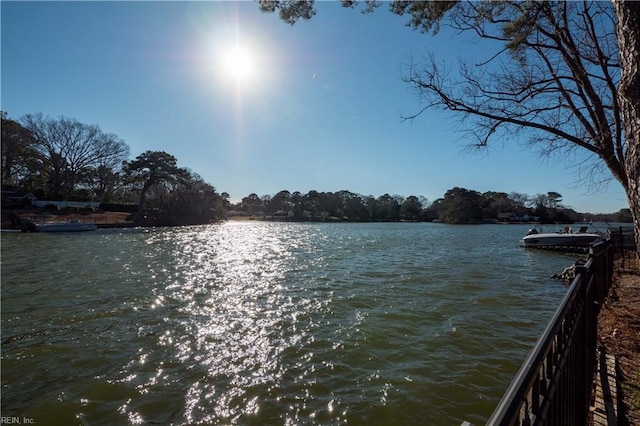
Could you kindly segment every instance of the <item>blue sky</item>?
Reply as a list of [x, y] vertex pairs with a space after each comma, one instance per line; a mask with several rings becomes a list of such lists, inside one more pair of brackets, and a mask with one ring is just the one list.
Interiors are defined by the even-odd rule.
[[[280, 190], [307, 192], [348, 190], [365, 195], [422, 195], [433, 201], [455, 185], [479, 191], [523, 192], [532, 195], [554, 191], [563, 194], [565, 204], [584, 212], [614, 212], [627, 206], [624, 192], [615, 180], [604, 190], [595, 193], [586, 186], [579, 186], [575, 158], [542, 159], [518, 140], [498, 141], [483, 155], [466, 152], [458, 119], [448, 111], [428, 110], [412, 122], [400, 119], [421, 109], [418, 97], [401, 78], [401, 67], [412, 58], [418, 60], [430, 52], [455, 70], [458, 57], [486, 59], [492, 55], [492, 46], [471, 43], [465, 38], [444, 31], [435, 36], [422, 34], [403, 25], [407, 19], [390, 14], [385, 5], [369, 16], [330, 2], [316, 2], [318, 12], [314, 19], [287, 26], [276, 14], [263, 14], [253, 2], [1, 2], [1, 107], [13, 120], [29, 113], [71, 117], [87, 124], [97, 124], [106, 132], [118, 134], [131, 148], [132, 158], [147, 150], [163, 150], [175, 156], [180, 166], [189, 168], [236, 201], [251, 193], [275, 195]], [[240, 69], [228, 70], [226, 52], [235, 47], [245, 53], [249, 74], [239, 78]]]

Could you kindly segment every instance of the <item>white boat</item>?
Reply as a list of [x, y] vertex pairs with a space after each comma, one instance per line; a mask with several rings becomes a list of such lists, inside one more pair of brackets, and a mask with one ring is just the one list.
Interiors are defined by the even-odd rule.
[[97, 225], [94, 223], [89, 223], [81, 222], [77, 220], [71, 220], [67, 221], [59, 221], [57, 222], [53, 221], [38, 223], [33, 223], [33, 229], [32, 227], [33, 232], [72, 232], [89, 231], [93, 231], [97, 229]]
[[588, 232], [588, 226], [581, 226], [577, 232], [573, 232], [572, 228], [569, 226], [560, 231], [553, 233], [548, 233], [542, 232], [542, 229], [538, 227], [531, 229], [522, 240], [522, 246], [526, 248], [564, 248], [587, 247], [598, 240], [604, 238], [599, 232]]

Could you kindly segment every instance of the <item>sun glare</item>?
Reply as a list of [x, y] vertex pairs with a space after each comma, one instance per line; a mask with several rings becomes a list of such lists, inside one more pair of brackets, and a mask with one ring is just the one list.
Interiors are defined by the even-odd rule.
[[252, 55], [248, 50], [238, 46], [235, 46], [228, 49], [223, 53], [221, 61], [223, 69], [226, 75], [236, 80], [237, 82], [244, 81], [250, 78], [254, 70], [254, 61]]

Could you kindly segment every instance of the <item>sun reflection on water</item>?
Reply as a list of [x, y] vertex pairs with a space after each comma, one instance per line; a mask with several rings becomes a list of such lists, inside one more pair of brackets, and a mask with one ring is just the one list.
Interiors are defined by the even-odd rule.
[[[291, 366], [283, 365], [283, 355], [301, 355], [293, 367], [300, 381], [314, 372], [313, 353], [299, 353], [301, 345], [312, 344], [314, 339], [307, 330], [315, 325], [309, 321], [309, 312], [322, 310], [326, 301], [316, 301], [297, 293], [290, 278], [285, 282], [285, 274], [303, 274], [310, 265], [300, 261], [296, 253], [313, 251], [315, 247], [303, 238], [296, 238], [294, 245], [284, 227], [273, 228], [232, 223], [207, 227], [194, 228], [193, 232], [171, 234], [172, 263], [177, 268], [153, 266], [160, 275], [174, 274], [174, 279], [158, 289], [150, 307], [164, 317], [163, 330], [155, 330], [156, 348], [166, 350], [182, 368], [190, 370], [191, 383], [180, 383], [184, 389], [184, 404], [181, 416], [186, 423], [211, 422], [237, 422], [240, 418], [257, 414], [286, 375], [291, 374]], [[157, 363], [155, 374], [148, 370], [147, 377], [137, 387], [141, 393], [172, 383], [174, 368]], [[136, 367], [161, 359], [148, 354], [140, 354]], [[148, 244], [165, 244], [158, 235], [150, 236]], [[292, 404], [275, 398], [265, 404]], [[141, 381], [141, 377], [127, 376], [123, 381]], [[129, 418], [138, 414], [131, 412]]]

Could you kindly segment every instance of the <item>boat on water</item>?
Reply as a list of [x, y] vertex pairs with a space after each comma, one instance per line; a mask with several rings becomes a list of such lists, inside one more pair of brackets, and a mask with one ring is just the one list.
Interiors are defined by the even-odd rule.
[[529, 230], [526, 236], [521, 241], [523, 247], [528, 248], [585, 248], [597, 241], [604, 238], [601, 233], [588, 230], [589, 226], [581, 226], [576, 233], [573, 231], [572, 227], [568, 226], [561, 230], [553, 233], [547, 232], [543, 232], [539, 226]]
[[81, 222], [78, 220], [70, 220], [66, 221], [49, 221], [38, 223], [33, 222], [29, 223], [24, 227], [22, 228], [23, 232], [74, 232], [93, 231], [97, 229], [97, 225], [94, 223], [89, 223]]

